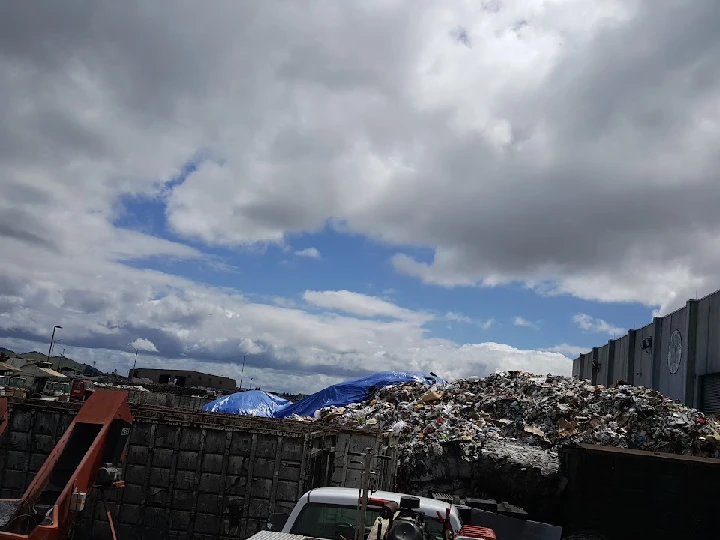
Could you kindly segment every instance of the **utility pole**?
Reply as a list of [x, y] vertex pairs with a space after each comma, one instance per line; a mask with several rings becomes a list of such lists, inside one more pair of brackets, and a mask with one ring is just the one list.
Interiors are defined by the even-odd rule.
[[60, 372], [62, 366], [61, 365], [62, 360], [66, 357], [65, 356], [64, 354], [66, 349], [65, 347], [61, 347], [61, 351], [59, 360], [58, 361], [58, 372]]
[[48, 363], [52, 361], [50, 360], [53, 346], [55, 333], [57, 329], [62, 329], [62, 326], [56, 324], [53, 328], [51, 338], [50, 345], [48, 350], [47, 359]]
[[239, 390], [241, 393], [242, 389], [243, 379], [244, 369], [245, 365], [246, 357], [247, 356], [243, 355], [243, 362], [241, 370], [241, 376]]
[[132, 373], [130, 378], [131, 380], [135, 378], [135, 371], [137, 363], [138, 351], [138, 349], [134, 347], [133, 348], [135, 352], [135, 356]]

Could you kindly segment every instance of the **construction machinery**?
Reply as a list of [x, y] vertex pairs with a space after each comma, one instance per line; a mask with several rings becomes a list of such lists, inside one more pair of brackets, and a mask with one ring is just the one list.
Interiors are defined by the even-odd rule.
[[85, 401], [90, 398], [95, 390], [94, 383], [88, 379], [76, 378], [72, 380], [69, 397], [70, 401]]
[[[133, 416], [127, 402], [127, 393], [108, 390], [98, 390], [87, 400], [42, 466], [20, 499], [0, 500], [0, 540], [60, 540], [69, 536], [79, 514], [83, 511], [89, 492], [94, 488], [98, 489], [104, 503], [106, 490], [122, 487], [120, 464], [124, 459]], [[0, 433], [7, 420], [7, 405], [0, 404]], [[112, 519], [106, 503], [105, 508], [114, 538], [115, 533]]]

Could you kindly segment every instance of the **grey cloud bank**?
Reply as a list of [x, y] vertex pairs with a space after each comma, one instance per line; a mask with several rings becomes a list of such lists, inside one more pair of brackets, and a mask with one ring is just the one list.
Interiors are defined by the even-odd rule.
[[[511, 367], [569, 373], [569, 364], [558, 352], [522, 351], [495, 343], [461, 344], [429, 336], [424, 326], [430, 315], [351, 291], [311, 291], [304, 307], [258, 304], [238, 292], [216, 289], [174, 275], [127, 266], [154, 256], [208, 265], [199, 245], [247, 246], [283, 242], [287, 235], [316, 231], [329, 224], [393, 245], [431, 246], [435, 254], [430, 265], [415, 260], [398, 247], [392, 263], [397, 271], [438, 286], [493, 286], [519, 280], [543, 294], [566, 294], [603, 301], [639, 301], [667, 312], [695, 295], [716, 290], [720, 275], [719, 99], [720, 15], [715, 0], [697, 0], [682, 6], [669, 0], [537, 3], [523, 0], [491, 10], [478, 1], [452, 4], [379, 0], [360, 3], [222, 3], [209, 7], [190, 2], [71, 2], [5, 3], [0, 10], [0, 191], [0, 295], [0, 338], [43, 343], [47, 329], [62, 319], [67, 342], [88, 357], [101, 349], [108, 364], [124, 359], [130, 342], [147, 339], [158, 351], [147, 351], [156, 360], [215, 362], [230, 373], [219, 358], [251, 351], [252, 365], [282, 378], [295, 373], [322, 373], [326, 380], [390, 366], [435, 370], [457, 377]], [[124, 197], [152, 197], [165, 203], [167, 224], [182, 241], [171, 241], [117, 226]], [[182, 183], [167, 182], [200, 150], [206, 158]]]

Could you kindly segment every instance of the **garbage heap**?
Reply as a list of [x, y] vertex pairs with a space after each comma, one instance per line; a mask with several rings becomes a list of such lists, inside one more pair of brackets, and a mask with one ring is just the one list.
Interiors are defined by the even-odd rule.
[[430, 388], [420, 383], [403, 384], [381, 389], [367, 401], [343, 407], [329, 407], [316, 412], [315, 421], [355, 427], [393, 431], [399, 436], [400, 488], [420, 494], [446, 492], [469, 496], [488, 496], [521, 502], [527, 507], [558, 492], [560, 479], [557, 448], [563, 444], [585, 443], [707, 457], [720, 457], [720, 426], [717, 421], [649, 389], [626, 385], [610, 387], [594, 386], [585, 381], [560, 376], [537, 376], [522, 372], [506, 372], [479, 378], [464, 379], [439, 387]]

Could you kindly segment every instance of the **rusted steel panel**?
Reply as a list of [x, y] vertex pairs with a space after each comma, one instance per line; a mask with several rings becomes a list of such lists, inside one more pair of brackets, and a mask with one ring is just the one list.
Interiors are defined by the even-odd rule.
[[7, 398], [3, 397], [0, 397], [0, 435], [2, 435], [6, 428], [8, 423], [8, 405]]

